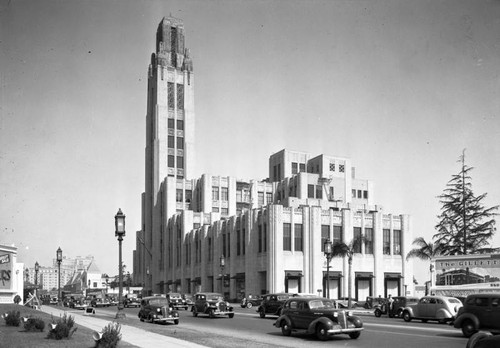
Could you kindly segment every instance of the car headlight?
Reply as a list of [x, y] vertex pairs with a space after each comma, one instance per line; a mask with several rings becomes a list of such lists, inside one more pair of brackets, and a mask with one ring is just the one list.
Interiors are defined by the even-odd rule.
[[353, 316], [353, 311], [348, 311], [347, 314], [349, 316]]
[[333, 315], [334, 317], [338, 317], [338, 312], [334, 312]]
[[159, 313], [161, 313], [161, 308], [157, 308], [156, 312], [157, 311]]

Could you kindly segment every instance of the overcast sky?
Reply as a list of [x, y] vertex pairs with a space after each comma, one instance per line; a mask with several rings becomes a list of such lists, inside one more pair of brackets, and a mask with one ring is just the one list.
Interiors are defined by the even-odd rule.
[[[94, 255], [100, 271], [116, 275], [118, 268], [118, 244], [114, 235], [114, 216], [120, 207], [126, 215], [127, 234], [123, 243], [125, 265], [132, 272], [132, 251], [135, 247], [135, 232], [141, 228], [140, 194], [144, 191], [145, 124], [148, 63], [155, 48], [155, 33], [161, 18], [170, 14], [185, 21], [185, 45], [191, 50], [195, 76], [196, 154], [196, 178], [203, 173], [234, 176], [245, 179], [268, 178], [268, 157], [282, 148], [351, 158], [358, 178], [375, 181], [375, 202], [384, 207], [385, 213], [408, 214], [412, 217], [413, 236], [431, 240], [440, 206], [437, 197], [460, 167], [457, 161], [465, 147], [466, 163], [472, 167], [473, 189], [476, 194], [488, 193], [485, 206], [500, 205], [500, 0], [402, 1], [98, 1], [0, 0], [0, 243], [19, 247], [18, 262], [50, 266], [59, 246], [67, 257]], [[415, 271], [420, 284], [427, 278], [426, 266]], [[498, 233], [492, 243], [500, 247]]]

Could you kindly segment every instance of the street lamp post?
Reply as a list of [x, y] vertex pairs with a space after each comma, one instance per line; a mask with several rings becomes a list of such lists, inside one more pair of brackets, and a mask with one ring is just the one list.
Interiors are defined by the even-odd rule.
[[122, 283], [123, 279], [122, 258], [122, 241], [125, 234], [125, 217], [120, 208], [115, 217], [115, 236], [118, 237], [119, 245], [119, 285], [118, 304], [117, 306], [118, 308], [115, 319], [125, 318], [126, 316], [123, 310], [122, 295]]
[[333, 252], [332, 251], [332, 242], [328, 238], [324, 243], [324, 253], [327, 259], [327, 270], [326, 289], [326, 297], [330, 299], [330, 291], [329, 272], [330, 264], [332, 257]]
[[39, 265], [37, 261], [35, 264], [35, 285], [34, 294], [36, 298], [37, 295], [37, 291], [38, 279]]
[[223, 296], [224, 294], [224, 274], [225, 262], [225, 258], [223, 254], [222, 254], [220, 258], [221, 277], [221, 292]]
[[56, 260], [58, 264], [58, 306], [62, 306], [61, 289], [60, 283], [61, 281], [61, 273], [60, 273], [62, 258], [62, 251], [60, 247], [59, 247], [56, 252]]

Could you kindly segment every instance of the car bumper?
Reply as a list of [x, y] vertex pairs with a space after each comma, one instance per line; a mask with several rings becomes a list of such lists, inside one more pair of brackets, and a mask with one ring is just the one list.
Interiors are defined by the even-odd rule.
[[358, 332], [363, 330], [363, 328], [348, 328], [346, 329], [330, 329], [327, 331], [329, 335], [334, 335], [347, 333]]
[[152, 321], [157, 322], [163, 323], [166, 322], [173, 322], [180, 319], [178, 318], [180, 317], [157, 317], [152, 319], [154, 320]]
[[234, 315], [234, 311], [213, 311], [213, 314], [217, 316], [222, 316], [227, 315], [233, 313]]

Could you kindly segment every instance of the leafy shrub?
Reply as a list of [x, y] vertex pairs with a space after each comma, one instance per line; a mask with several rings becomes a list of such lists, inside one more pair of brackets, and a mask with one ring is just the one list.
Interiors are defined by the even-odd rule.
[[45, 322], [40, 318], [34, 318], [30, 317], [24, 324], [24, 329], [27, 331], [43, 331], [45, 327]]
[[114, 322], [116, 323], [110, 323], [105, 327], [103, 328], [102, 332], [102, 336], [100, 340], [96, 341], [95, 347], [102, 348], [112, 348], [116, 347], [122, 336], [120, 332], [121, 330], [121, 324]]
[[21, 301], [21, 297], [18, 295], [16, 295], [13, 300], [15, 304], [19, 304]]
[[7, 326], [19, 326], [20, 324], [20, 312], [18, 311], [13, 310], [11, 311], [6, 313], [5, 317], [4, 315], [4, 319], [5, 321]]
[[64, 338], [70, 338], [77, 329], [77, 327], [73, 327], [75, 323], [73, 316], [69, 316], [65, 313], [56, 323], [52, 318], [52, 323], [57, 324], [55, 328], [50, 330], [46, 338], [60, 340]]

